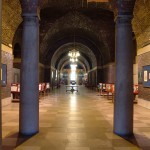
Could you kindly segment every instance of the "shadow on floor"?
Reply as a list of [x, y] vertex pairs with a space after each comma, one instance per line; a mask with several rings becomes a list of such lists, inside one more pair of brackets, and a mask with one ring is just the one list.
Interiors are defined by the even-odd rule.
[[13, 150], [18, 146], [25, 142], [34, 136], [35, 135], [29, 136], [25, 136], [18, 133], [13, 133], [15, 134], [8, 135], [8, 136], [4, 138], [2, 142], [3, 142], [2, 146], [2, 150]]
[[150, 139], [143, 135], [138, 134], [134, 134], [131, 136], [119, 136], [121, 137], [127, 141], [135, 145], [141, 149], [142, 150], [150, 150]]

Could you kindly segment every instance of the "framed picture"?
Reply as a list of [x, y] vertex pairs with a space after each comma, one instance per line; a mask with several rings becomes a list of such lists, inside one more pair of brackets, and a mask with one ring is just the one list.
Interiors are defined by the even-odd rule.
[[1, 84], [2, 86], [6, 86], [7, 84], [7, 65], [6, 64], [2, 64], [1, 69]]
[[147, 82], [148, 80], [148, 71], [146, 69], [144, 72], [144, 82]]
[[150, 65], [146, 65], [148, 66], [143, 66], [143, 87], [150, 87]]
[[138, 72], [138, 84], [142, 84], [143, 82], [142, 73], [142, 69], [139, 69]]

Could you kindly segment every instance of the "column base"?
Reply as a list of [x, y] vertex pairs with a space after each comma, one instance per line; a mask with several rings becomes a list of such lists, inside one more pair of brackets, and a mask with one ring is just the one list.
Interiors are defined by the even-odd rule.
[[132, 133], [120, 133], [113, 131], [114, 133], [115, 134], [121, 137], [126, 138], [132, 137], [134, 135], [132, 131]]
[[38, 131], [36, 132], [31, 133], [33, 132], [29, 133], [21, 132], [19, 132], [19, 135], [22, 136], [28, 137], [36, 135], [36, 134], [40, 132]]

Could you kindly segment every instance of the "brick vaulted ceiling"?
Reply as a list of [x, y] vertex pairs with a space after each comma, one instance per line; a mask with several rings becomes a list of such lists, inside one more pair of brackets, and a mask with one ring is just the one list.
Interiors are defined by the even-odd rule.
[[[73, 30], [75, 30], [78, 43], [85, 44], [91, 42], [88, 46], [92, 49], [96, 49], [94, 53], [95, 55], [100, 54], [106, 58], [103, 63], [106, 63], [114, 61], [114, 53], [115, 49], [114, 44], [115, 42], [114, 37], [115, 29], [114, 16], [116, 15], [116, 11], [113, 7], [113, 0], [109, 0], [109, 2], [101, 2], [104, 0], [97, 0], [97, 2], [93, 2], [90, 0], [88, 4], [86, 0], [41, 0], [39, 5], [40, 9], [40, 57], [41, 61], [48, 63], [55, 51], [60, 46], [66, 42], [72, 42], [70, 37], [73, 37]], [[19, 0], [2, 0], [2, 40], [4, 44], [9, 44], [22, 43], [19, 41], [22, 29], [20, 25], [22, 21], [21, 14], [21, 8]], [[137, 43], [137, 47], [139, 48], [149, 43], [150, 39], [150, 0], [136, 0], [134, 11], [134, 17], [132, 22], [133, 26], [133, 30]], [[92, 45], [97, 45], [95, 47]], [[97, 51], [101, 51], [98, 53]], [[99, 64], [100, 62], [96, 62]]]

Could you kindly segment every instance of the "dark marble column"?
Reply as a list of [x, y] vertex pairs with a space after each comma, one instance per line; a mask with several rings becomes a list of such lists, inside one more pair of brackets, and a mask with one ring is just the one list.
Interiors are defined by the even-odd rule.
[[[0, 150], [2, 149], [2, 108], [1, 95], [1, 85], [0, 87]], [[2, 0], [0, 0], [0, 25], [3, 23], [2, 22]], [[1, 51], [2, 40], [1, 36], [0, 36], [0, 64], [1, 64]], [[1, 35], [2, 35], [2, 27], [0, 26], [0, 35]], [[1, 65], [0, 66], [0, 70], [1, 69]], [[0, 77], [1, 79], [1, 75], [0, 73]]]
[[116, 82], [115, 91], [116, 91], [115, 95], [114, 114], [114, 132], [119, 135], [125, 136], [132, 135], [133, 133], [133, 59], [132, 55], [133, 47], [132, 31], [132, 27], [131, 23], [132, 17], [131, 15], [118, 15], [116, 22]]
[[27, 0], [22, 0], [22, 5], [23, 13], [22, 11], [23, 21], [23, 27], [22, 46], [21, 67], [21, 89], [20, 110], [20, 122], [19, 129], [21, 134], [26, 135], [31, 135], [37, 133], [39, 130], [39, 93], [38, 89], [39, 79], [38, 75], [39, 49], [39, 20], [37, 16], [37, 2], [36, 0], [32, 0], [32, 2]]

